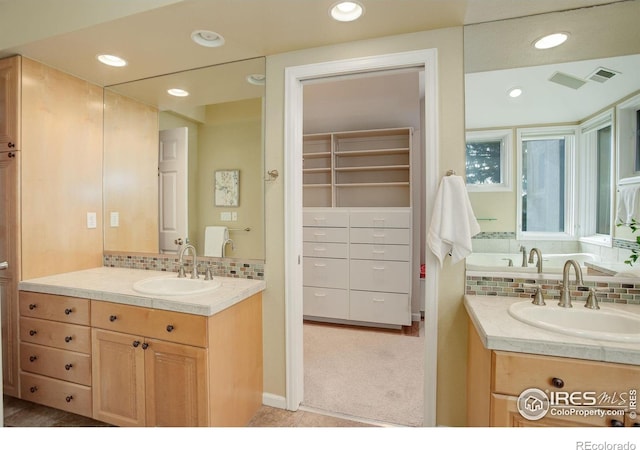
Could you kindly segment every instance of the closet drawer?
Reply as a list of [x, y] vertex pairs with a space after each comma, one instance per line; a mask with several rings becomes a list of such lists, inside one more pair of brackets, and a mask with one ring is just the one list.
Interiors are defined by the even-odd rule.
[[352, 259], [384, 260], [399, 261], [410, 261], [411, 255], [411, 248], [407, 245], [386, 245], [364, 244], [351, 244], [350, 249], [350, 254]]
[[349, 294], [347, 290], [341, 289], [333, 289], [309, 287], [303, 287], [303, 314], [306, 316], [311, 316], [342, 319], [349, 319]]
[[305, 209], [303, 212], [303, 227], [349, 227], [349, 214], [345, 211], [310, 210]]
[[91, 386], [91, 356], [87, 354], [51, 348], [33, 344], [25, 343], [21, 343], [20, 348], [20, 358], [21, 362], [20, 366], [23, 371], [39, 374], [71, 382]]
[[61, 349], [84, 353], [91, 353], [90, 327], [32, 318], [20, 317], [20, 338], [21, 342], [28, 342]]
[[350, 319], [360, 321], [401, 325], [411, 325], [411, 316], [409, 296], [406, 294], [396, 294], [380, 292], [358, 291], [351, 291], [350, 300]]
[[332, 288], [347, 289], [349, 285], [349, 269], [348, 260], [344, 259], [312, 258], [305, 257], [303, 260], [303, 282], [304, 286], [317, 287], [327, 287]]
[[40, 293], [23, 291], [19, 292], [20, 313], [21, 316], [38, 318], [83, 325], [89, 325], [90, 315], [90, 301], [87, 299]]
[[410, 243], [411, 235], [410, 230], [404, 229], [367, 228], [350, 228], [350, 243], [389, 244], [396, 244], [409, 245]]
[[349, 252], [348, 244], [344, 243], [323, 243], [303, 242], [303, 256], [312, 257], [342, 258], [348, 258]]
[[350, 219], [350, 226], [360, 228], [411, 228], [411, 213], [409, 209], [404, 211], [357, 211], [351, 212]]
[[92, 417], [92, 391], [90, 387], [54, 379], [32, 374], [22, 373], [20, 377], [21, 383], [21, 399], [37, 403], [70, 412], [88, 417]]
[[355, 290], [389, 292], [404, 293], [408, 293], [410, 289], [410, 262], [384, 261], [358, 260], [351, 260], [350, 265], [351, 282], [350, 289]]
[[303, 227], [303, 241], [308, 242], [323, 242], [344, 243], [348, 242], [349, 233], [347, 228], [330, 228], [308, 227]]

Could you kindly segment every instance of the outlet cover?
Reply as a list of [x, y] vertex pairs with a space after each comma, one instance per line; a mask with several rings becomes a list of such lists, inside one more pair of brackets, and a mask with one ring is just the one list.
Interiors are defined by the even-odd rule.
[[232, 212], [231, 215], [231, 220], [233, 221], [237, 221], [237, 212]]
[[87, 212], [87, 228], [92, 229], [97, 228], [97, 216], [96, 212]]
[[118, 227], [119, 225], [119, 212], [111, 212], [110, 215], [110, 226], [113, 227]]

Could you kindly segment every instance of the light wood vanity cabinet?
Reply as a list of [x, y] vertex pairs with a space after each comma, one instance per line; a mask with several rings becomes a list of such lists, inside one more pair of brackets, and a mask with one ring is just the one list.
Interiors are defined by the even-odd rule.
[[[485, 348], [473, 324], [469, 322], [467, 373], [467, 426], [476, 426], [519, 427], [524, 426], [612, 426], [633, 425], [638, 419], [633, 420], [627, 415], [573, 415], [547, 414], [539, 420], [528, 420], [521, 415], [517, 407], [518, 396], [524, 391], [530, 388], [538, 388], [548, 393], [555, 392], [579, 393], [586, 392], [605, 393], [611, 396], [623, 394], [628, 396], [630, 390], [637, 390], [640, 377], [640, 366], [610, 363], [569, 358], [490, 350]], [[588, 405], [578, 407], [593, 410]], [[625, 404], [629, 405], [628, 397]]]
[[21, 56], [14, 56], [9, 58], [0, 59], [0, 151], [14, 151], [20, 149], [20, 108]]

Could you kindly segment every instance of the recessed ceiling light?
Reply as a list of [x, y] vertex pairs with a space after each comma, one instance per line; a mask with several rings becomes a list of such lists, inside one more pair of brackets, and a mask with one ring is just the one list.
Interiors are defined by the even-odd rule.
[[102, 63], [110, 66], [117, 67], [122, 67], [127, 65], [127, 64], [126, 60], [114, 55], [102, 54], [97, 56], [97, 59]]
[[537, 49], [548, 49], [559, 46], [565, 42], [568, 38], [569, 34], [564, 32], [556, 33], [544, 36], [536, 40], [533, 45]]
[[522, 95], [523, 91], [521, 88], [513, 88], [508, 91], [508, 93], [509, 97], [514, 98], [516, 98]]
[[177, 88], [172, 88], [167, 91], [170, 95], [178, 97], [185, 97], [189, 95], [189, 92], [185, 90]]
[[202, 46], [209, 47], [219, 47], [224, 45], [225, 41], [223, 37], [219, 34], [215, 32], [206, 30], [197, 30], [191, 33], [191, 39], [196, 43]]
[[335, 4], [330, 8], [330, 14], [335, 20], [343, 22], [348, 22], [353, 21], [357, 19], [363, 15], [364, 11], [364, 7], [360, 3], [351, 1], [342, 1]]
[[266, 77], [264, 74], [251, 74], [246, 77], [247, 82], [254, 85], [265, 85]]

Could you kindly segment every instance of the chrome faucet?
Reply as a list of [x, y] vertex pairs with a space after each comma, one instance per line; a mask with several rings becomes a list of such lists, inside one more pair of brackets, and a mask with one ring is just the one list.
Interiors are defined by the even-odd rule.
[[575, 272], [576, 280], [576, 285], [580, 286], [584, 284], [582, 276], [582, 272], [580, 267], [578, 263], [574, 260], [567, 260], [564, 265], [563, 270], [563, 279], [560, 300], [558, 304], [560, 307], [572, 308], [571, 299], [569, 288], [569, 278], [570, 268], [573, 266]]
[[185, 253], [189, 250], [191, 250], [192, 257], [192, 261], [191, 278], [195, 279], [199, 278], [197, 267], [197, 258], [196, 251], [195, 247], [191, 244], [185, 244], [180, 251], [179, 256], [179, 268], [178, 277], [182, 278], [186, 277], [184, 266], [184, 262], [183, 260]]
[[542, 256], [541, 251], [537, 248], [532, 248], [529, 253], [529, 256], [528, 263], [533, 263], [533, 258], [534, 254], [536, 255], [537, 259], [536, 265], [537, 269], [537, 273], [542, 273]]
[[522, 262], [521, 267], [527, 267], [527, 249], [524, 247], [526, 246], [521, 245], [519, 250], [522, 254]]
[[227, 244], [230, 244], [231, 246], [231, 250], [235, 250], [234, 242], [229, 238], [226, 238], [222, 245], [222, 257], [225, 257], [226, 253], [226, 248]]

